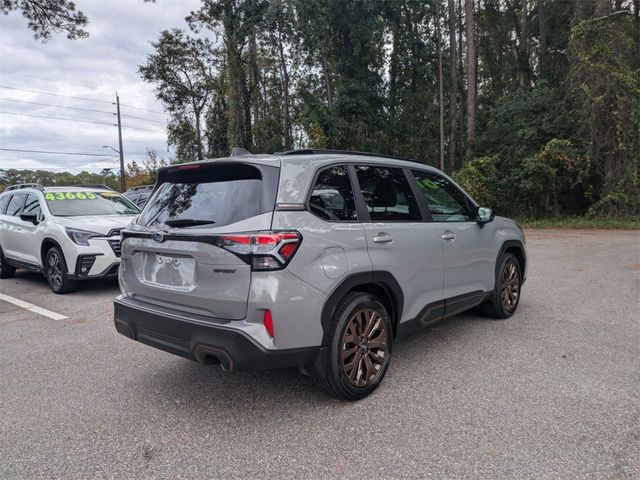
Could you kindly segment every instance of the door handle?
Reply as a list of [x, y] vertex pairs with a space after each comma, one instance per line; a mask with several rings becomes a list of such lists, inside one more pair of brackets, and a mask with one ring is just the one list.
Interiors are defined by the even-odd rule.
[[455, 240], [456, 236], [453, 232], [447, 231], [441, 235], [441, 237], [442, 239], [451, 241]]
[[387, 233], [381, 232], [379, 234], [373, 237], [373, 242], [378, 243], [389, 243], [393, 241], [393, 237]]

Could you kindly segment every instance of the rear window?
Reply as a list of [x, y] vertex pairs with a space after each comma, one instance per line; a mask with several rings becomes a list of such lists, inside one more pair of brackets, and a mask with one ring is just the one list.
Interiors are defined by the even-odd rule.
[[180, 172], [176, 166], [176, 174], [166, 174], [160, 180], [160, 184], [155, 193], [136, 222], [141, 225], [166, 225], [172, 227], [188, 227], [201, 225], [222, 226], [238, 222], [262, 213], [263, 193], [263, 181], [260, 171], [256, 168], [244, 166], [204, 167], [198, 173], [190, 171]]
[[128, 200], [116, 192], [112, 191], [58, 191], [56, 192], [46, 192], [44, 195], [48, 208], [52, 215], [57, 216], [76, 216], [99, 215], [136, 215], [140, 210]]

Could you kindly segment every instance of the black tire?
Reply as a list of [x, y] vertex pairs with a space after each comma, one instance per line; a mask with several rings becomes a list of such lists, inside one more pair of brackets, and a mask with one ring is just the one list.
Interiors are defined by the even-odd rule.
[[329, 394], [343, 400], [357, 400], [366, 397], [380, 385], [389, 366], [393, 339], [391, 320], [383, 304], [375, 296], [365, 293], [353, 292], [346, 295], [337, 307], [329, 329], [327, 345], [320, 359], [321, 367], [314, 376], [319, 387]]
[[499, 267], [497, 271], [496, 285], [489, 299], [483, 303], [480, 307], [481, 312], [490, 317], [498, 319], [505, 319], [511, 317], [515, 312], [518, 306], [521, 294], [522, 278], [520, 265], [516, 257], [512, 254], [506, 253], [500, 259]]
[[16, 269], [14, 266], [7, 264], [4, 255], [0, 247], [0, 279], [5, 279], [13, 277], [15, 273]]
[[58, 247], [52, 247], [46, 252], [44, 267], [44, 274], [50, 287], [55, 294], [63, 294], [75, 291], [78, 287], [78, 282], [73, 280], [69, 279], [65, 258], [61, 251]]

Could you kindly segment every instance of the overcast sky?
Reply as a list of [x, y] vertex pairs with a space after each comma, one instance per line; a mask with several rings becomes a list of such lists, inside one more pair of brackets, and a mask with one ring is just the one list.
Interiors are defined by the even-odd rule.
[[[152, 49], [149, 42], [157, 39], [160, 31], [174, 27], [186, 27], [184, 17], [199, 6], [199, 0], [159, 0], [155, 3], [144, 3], [140, 0], [76, 0], [77, 8], [85, 13], [89, 20], [87, 39], [68, 40], [64, 33], [55, 35], [45, 43], [35, 40], [20, 12], [13, 12], [7, 16], [0, 14], [0, 85], [7, 88], [0, 88], [0, 149], [13, 149], [57, 151], [117, 155], [112, 151], [101, 147], [106, 144], [118, 148], [117, 128], [113, 126], [115, 106], [105, 102], [114, 102], [116, 89], [120, 95], [125, 159], [143, 159], [147, 148], [155, 149], [161, 156], [167, 156], [165, 125], [166, 119], [162, 106], [155, 98], [153, 85], [142, 82], [137, 71]], [[9, 152], [0, 150], [0, 168], [40, 168], [78, 172], [83, 169], [115, 168], [118, 164], [118, 158]], [[62, 120], [7, 114], [14, 113], [64, 118]], [[99, 110], [94, 112], [64, 108], [60, 106]], [[64, 96], [52, 96], [22, 90], [52, 93]], [[65, 96], [82, 97], [100, 102], [73, 99]], [[59, 107], [38, 105], [23, 102], [52, 104]], [[74, 120], [83, 120], [105, 124], [83, 123]]]

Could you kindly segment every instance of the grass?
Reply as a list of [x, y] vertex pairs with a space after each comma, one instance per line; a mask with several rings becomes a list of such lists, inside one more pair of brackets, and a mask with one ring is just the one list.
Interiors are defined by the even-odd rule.
[[640, 218], [621, 219], [601, 218], [591, 218], [573, 216], [569, 217], [532, 219], [530, 218], [523, 218], [516, 220], [522, 228], [537, 229], [555, 228], [576, 229], [612, 229], [631, 230], [640, 229]]

